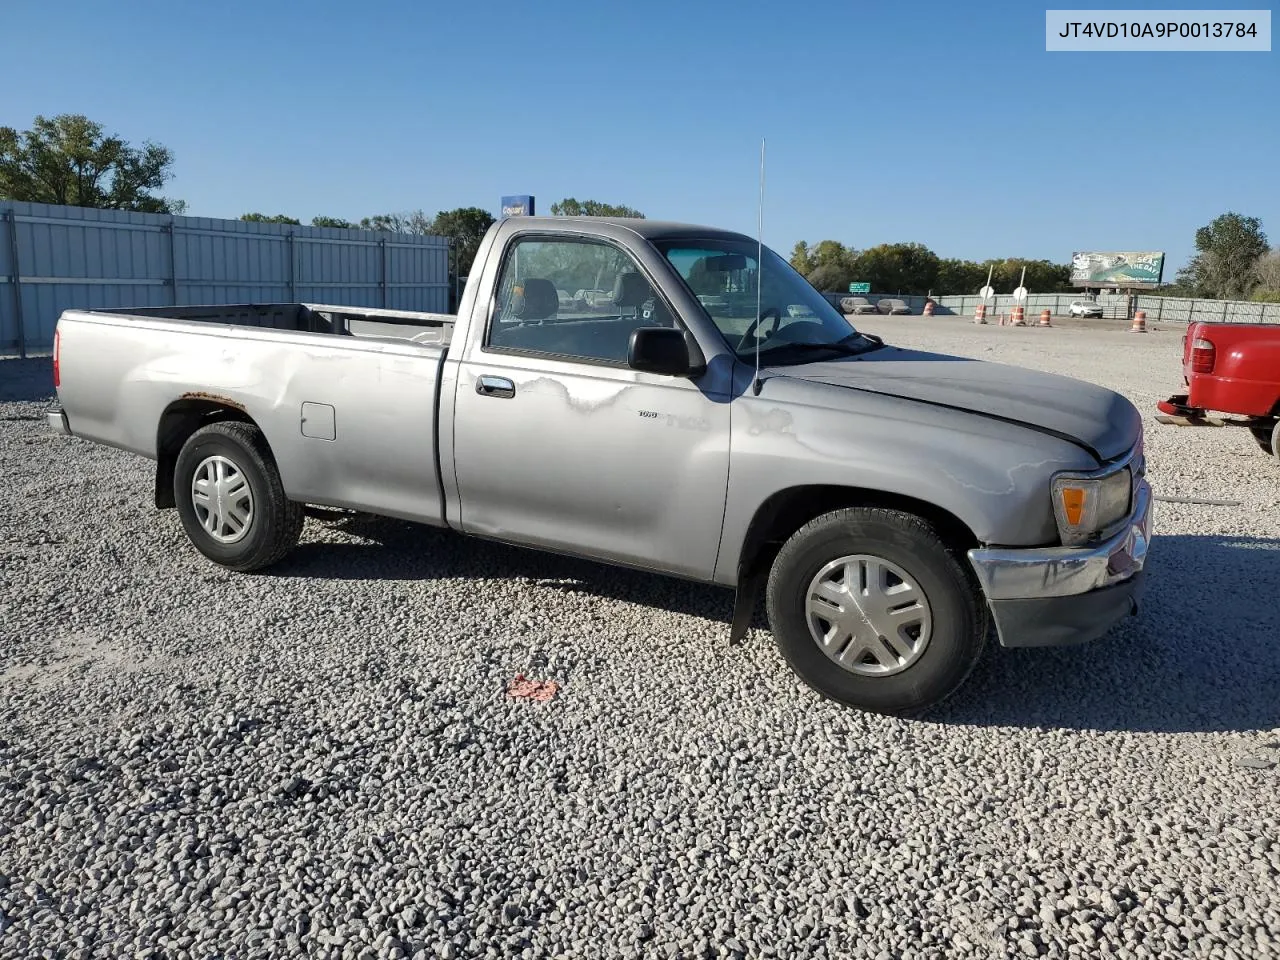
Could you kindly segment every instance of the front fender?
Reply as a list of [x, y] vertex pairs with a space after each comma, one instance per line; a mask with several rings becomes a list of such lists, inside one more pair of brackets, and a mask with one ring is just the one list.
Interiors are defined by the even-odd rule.
[[734, 401], [730, 470], [724, 524], [714, 580], [731, 585], [736, 582], [748, 531], [761, 506], [787, 489], [813, 486], [842, 487], [920, 501], [957, 518], [980, 544], [1027, 546], [1055, 543], [1058, 537], [1049, 495], [1051, 475], [1060, 470], [1096, 469], [1097, 461], [1079, 446], [1038, 431], [978, 415], [881, 395], [848, 392], [840, 409], [815, 402], [815, 393], [799, 381], [771, 380], [758, 398], [747, 393]]

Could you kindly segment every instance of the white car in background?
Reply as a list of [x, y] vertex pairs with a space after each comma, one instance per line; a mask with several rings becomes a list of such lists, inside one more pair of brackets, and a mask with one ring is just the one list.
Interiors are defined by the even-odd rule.
[[1069, 315], [1073, 317], [1091, 317], [1102, 318], [1104, 314], [1103, 307], [1095, 301], [1083, 300], [1077, 300], [1072, 302], [1069, 308]]

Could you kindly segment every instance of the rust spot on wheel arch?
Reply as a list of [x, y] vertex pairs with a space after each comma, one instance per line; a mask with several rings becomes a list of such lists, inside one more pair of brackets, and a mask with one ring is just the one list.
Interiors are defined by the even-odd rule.
[[195, 391], [183, 393], [179, 399], [186, 400], [199, 400], [212, 402], [228, 406], [242, 412], [247, 412], [244, 404], [229, 398], [218, 395], [205, 392]]

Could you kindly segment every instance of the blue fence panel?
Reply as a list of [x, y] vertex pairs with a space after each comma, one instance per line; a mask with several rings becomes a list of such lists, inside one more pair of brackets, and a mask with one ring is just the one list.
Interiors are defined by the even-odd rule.
[[49, 351], [57, 318], [66, 309], [266, 302], [319, 302], [445, 313], [449, 305], [449, 241], [444, 237], [389, 234], [368, 231], [138, 213], [0, 201], [0, 353]]

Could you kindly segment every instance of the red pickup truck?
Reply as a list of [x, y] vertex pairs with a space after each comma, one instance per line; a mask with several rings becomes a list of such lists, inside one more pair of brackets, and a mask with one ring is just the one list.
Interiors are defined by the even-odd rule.
[[[1235, 425], [1248, 427], [1264, 451], [1280, 458], [1280, 325], [1259, 323], [1192, 322], [1183, 340], [1183, 372], [1188, 391], [1158, 403], [1162, 422], [1184, 424]], [[1234, 420], [1211, 416], [1211, 412], [1234, 415]]]

